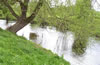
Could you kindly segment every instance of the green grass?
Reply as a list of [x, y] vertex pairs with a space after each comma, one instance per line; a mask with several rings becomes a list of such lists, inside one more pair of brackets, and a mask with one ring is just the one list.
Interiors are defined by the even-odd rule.
[[7, 31], [5, 31], [1, 29], [0, 30], [0, 65], [70, 65], [70, 63], [66, 61], [61, 57], [60, 57], [55, 54], [54, 54], [50, 51], [43, 48], [39, 45], [31, 42], [32, 41], [29, 41], [22, 37], [16, 36], [16, 35], [11, 33]]

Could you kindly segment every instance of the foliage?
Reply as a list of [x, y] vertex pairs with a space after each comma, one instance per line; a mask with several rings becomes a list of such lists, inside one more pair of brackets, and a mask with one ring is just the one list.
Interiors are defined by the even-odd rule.
[[11, 14], [7, 7], [1, 2], [0, 3], [0, 12], [1, 16], [0, 14], [0, 19], [6, 19], [7, 15], [8, 16], [10, 20], [16, 19], [11, 15]]
[[[68, 7], [67, 5], [67, 7], [63, 5], [57, 6], [54, 7], [49, 9], [50, 10], [46, 9], [47, 7], [48, 6], [44, 6], [44, 9], [43, 7], [41, 12], [40, 10], [40, 13], [37, 18], [37, 20], [43, 22], [47, 23], [47, 25], [56, 27], [57, 29], [58, 30], [62, 32], [72, 31], [75, 33], [75, 41], [73, 47], [73, 49], [72, 49], [75, 53], [80, 55], [84, 53], [86, 48], [88, 44], [87, 43], [89, 37], [92, 36], [97, 36], [95, 35], [99, 34], [100, 37], [100, 32], [98, 33], [99, 29], [97, 30], [95, 29], [100, 28], [99, 26], [100, 24], [99, 24], [96, 24], [100, 22], [96, 22], [97, 18], [95, 18], [95, 13], [97, 14], [100, 12], [96, 13], [97, 12], [93, 10], [91, 6], [91, 0], [77, 0], [75, 5], [70, 5], [70, 3]], [[96, 14], [96, 17], [99, 17], [100, 15], [97, 16]], [[98, 21], [100, 20], [99, 18]], [[40, 15], [40, 19], [39, 17]], [[95, 26], [94, 24], [95, 22]], [[99, 25], [98, 26], [98, 27], [96, 26]], [[96, 27], [98, 28], [94, 28]], [[96, 31], [93, 31], [94, 30]]]

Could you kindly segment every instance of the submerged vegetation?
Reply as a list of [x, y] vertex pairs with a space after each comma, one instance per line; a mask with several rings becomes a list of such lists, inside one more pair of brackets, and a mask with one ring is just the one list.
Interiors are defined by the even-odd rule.
[[50, 51], [47, 50], [32, 42], [26, 40], [25, 38], [17, 36], [7, 31], [5, 31], [1, 29], [0, 30], [0, 65], [70, 65], [69, 63], [62, 58], [54, 54]]
[[[33, 25], [38, 25], [43, 27], [44, 26], [52, 26], [56, 27], [58, 31], [64, 32], [71, 31], [75, 33], [75, 41], [73, 46], [73, 50], [75, 53], [80, 55], [84, 53], [87, 46], [87, 42], [89, 37], [91, 36], [95, 36], [99, 38], [100, 38], [100, 12], [95, 11], [92, 7], [93, 5], [91, 4], [93, 0], [76, 0], [75, 4], [72, 3], [71, 0], [66, 0], [66, 4], [64, 6], [63, 4], [57, 5], [58, 4], [58, 0], [54, 0], [55, 4], [56, 5], [52, 5], [51, 2], [51, 0], [42, 0], [44, 1], [42, 6], [35, 18], [31, 23], [34, 23], [31, 25], [35, 26]], [[8, 16], [10, 20], [15, 20], [15, 17], [11, 15], [11, 13], [8, 9], [3, 6], [2, 7], [0, 6], [0, 10], [1, 8], [0, 12], [2, 16], [0, 16], [0, 18], [6, 18], [6, 16]], [[33, 1], [29, 2], [27, 14], [27, 17], [32, 13], [35, 8], [35, 7], [38, 2], [35, 0], [31, 0]], [[15, 12], [19, 15], [22, 13], [20, 12], [21, 10], [19, 5], [18, 7], [18, 3], [14, 4], [12, 6]], [[17, 4], [17, 8], [16, 6]], [[3, 4], [0, 4], [1, 5]]]

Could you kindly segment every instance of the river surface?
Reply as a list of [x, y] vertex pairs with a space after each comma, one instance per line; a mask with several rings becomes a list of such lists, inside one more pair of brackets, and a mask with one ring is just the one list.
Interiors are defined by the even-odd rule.
[[[31, 40], [29, 39], [29, 34], [31, 33], [35, 33], [37, 34], [37, 38], [34, 40], [32, 40], [30, 41], [36, 42], [36, 43], [41, 45], [42, 47], [52, 51], [54, 53], [58, 54], [59, 56], [63, 56], [65, 60], [69, 61], [71, 64], [72, 65], [100, 65], [100, 41], [97, 41], [93, 38], [89, 38], [88, 44], [89, 44], [84, 55], [82, 56], [78, 56], [73, 54], [72, 51], [72, 47], [75, 37], [74, 38], [74, 33], [70, 31], [69, 31], [65, 33], [60, 32], [56, 30], [57, 29], [53, 27], [49, 28], [51, 27], [42, 28], [38, 27], [34, 28], [31, 27], [29, 23], [27, 26], [26, 26], [18, 32], [17, 31], [17, 35], [22, 36], [24, 36], [27, 40]], [[12, 23], [6, 24], [6, 21], [4, 20], [0, 20], [0, 27], [3, 29], [5, 29], [10, 26], [14, 24], [15, 23]]]

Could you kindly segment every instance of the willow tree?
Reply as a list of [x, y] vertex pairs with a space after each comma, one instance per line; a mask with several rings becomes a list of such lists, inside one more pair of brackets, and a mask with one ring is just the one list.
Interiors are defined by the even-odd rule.
[[75, 40], [74, 42], [72, 51], [79, 55], [83, 54], [85, 51], [87, 46], [87, 42], [89, 37], [91, 33], [92, 27], [91, 29], [92, 25], [93, 19], [93, 14], [92, 10], [93, 12], [92, 6], [91, 4], [92, 0], [76, 0], [76, 3], [74, 5], [70, 5], [73, 3], [69, 2], [72, 0], [66, 0], [67, 2], [67, 4], [65, 5], [61, 5], [57, 6], [57, 4], [53, 9], [52, 7], [53, 11], [53, 15], [54, 14], [56, 15], [53, 17], [49, 17], [48, 19], [45, 20], [49, 20], [49, 18], [50, 18], [51, 22], [48, 22], [52, 24], [50, 25], [52, 25], [56, 27], [57, 27], [58, 30], [65, 33], [65, 32], [70, 31], [74, 32], [75, 34]]
[[[66, 4], [64, 5], [59, 5], [59, 1], [61, 0], [11, 0], [13, 1], [9, 0], [0, 0], [0, 4], [2, 2], [3, 5], [5, 5], [16, 19], [17, 20], [16, 24], [15, 24], [12, 26], [8, 28], [8, 30], [15, 33], [21, 29], [29, 23], [35, 19], [35, 16], [38, 22], [39, 20], [39, 23], [42, 19], [44, 23], [43, 25], [45, 24], [46, 26], [45, 21], [50, 25], [54, 26], [55, 27], [62, 32], [67, 32], [67, 30], [74, 32], [75, 32], [76, 36], [75, 42], [74, 43], [73, 48], [72, 50], [78, 54], [83, 54], [85, 51], [87, 45], [86, 45], [89, 35], [91, 32], [90, 33], [91, 27], [90, 29], [91, 25], [90, 23], [93, 21], [92, 10], [92, 6], [91, 4], [92, 0], [76, 0], [76, 3], [72, 4], [71, 0], [66, 0]], [[19, 6], [21, 10], [19, 10], [21, 14], [16, 13], [15, 8], [13, 8], [17, 6]], [[37, 1], [34, 4], [31, 2], [31, 6], [32, 5], [36, 4], [37, 5], [33, 7], [33, 6], [30, 7], [29, 5], [30, 1]], [[47, 5], [43, 5], [48, 3], [45, 1], [48, 1], [50, 6], [51, 7], [47, 8]], [[27, 13], [29, 9], [32, 13], [31, 14], [27, 14]], [[17, 3], [17, 5], [13, 7], [12, 5]], [[55, 1], [54, 2], [52, 6], [51, 1]], [[52, 11], [49, 10], [49, 12], [46, 10], [51, 9]], [[39, 8], [44, 7], [41, 9]]]
[[73, 46], [73, 49], [71, 49], [75, 52], [77, 52], [75, 53], [80, 55], [84, 53], [87, 47], [88, 38], [90, 37], [92, 32], [91, 33], [93, 26], [92, 28], [93, 23], [92, 25], [93, 21], [94, 18], [93, 17], [93, 12], [92, 3], [91, 5], [92, 0], [77, 0], [76, 5], [76, 14], [77, 12], [76, 19], [76, 23], [75, 23], [77, 28], [76, 28], [75, 32], [76, 36]]
[[[45, 0], [40, 0], [36, 1], [37, 3], [37, 4], [33, 11], [30, 15], [30, 16], [27, 17], [28, 5], [31, 0], [12, 0], [14, 1], [10, 0], [0, 0], [0, 4], [1, 3], [6, 7], [8, 8], [10, 12], [15, 18], [17, 22], [12, 26], [8, 28], [8, 30], [15, 33], [19, 31], [21, 29], [28, 24], [33, 20], [34, 20], [34, 19], [38, 13], [43, 4], [43, 1]], [[17, 3], [17, 5], [19, 5], [21, 10], [21, 14], [19, 15], [17, 14], [12, 6], [12, 3], [14, 5], [15, 4]]]

